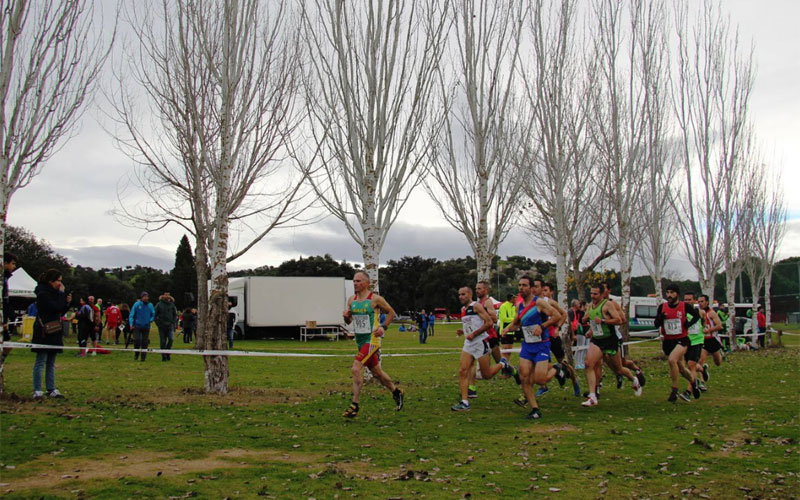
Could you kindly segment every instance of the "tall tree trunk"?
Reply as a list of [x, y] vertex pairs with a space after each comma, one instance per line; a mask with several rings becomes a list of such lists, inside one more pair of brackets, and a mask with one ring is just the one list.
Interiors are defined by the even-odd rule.
[[726, 327], [731, 344], [731, 348], [732, 350], [736, 348], [735, 313], [735, 298], [737, 274], [729, 265], [726, 271], [726, 297], [728, 318]]
[[477, 281], [481, 281], [481, 280], [489, 282], [491, 277], [491, 270], [492, 260], [494, 256], [484, 245], [488, 245], [488, 243], [479, 241], [476, 247], [475, 255], [476, 261]]
[[[228, 222], [224, 218], [218, 224], [211, 256], [211, 293], [209, 299], [209, 311], [206, 324], [206, 333], [203, 344], [203, 349], [214, 350], [227, 350], [228, 277], [227, 272], [227, 254]], [[227, 356], [211, 355], [213, 356], [204, 356], [205, 368], [205, 393], [226, 394], [228, 390], [228, 379], [229, 373]]]
[[659, 298], [664, 298], [663, 283], [663, 274], [661, 266], [657, 264], [655, 272], [651, 277], [653, 279], [654, 289], [654, 294]]
[[770, 267], [765, 275], [764, 284], [765, 305], [766, 325], [767, 329], [771, 329], [771, 290], [772, 276], [773, 270], [771, 265]]
[[712, 275], [711, 277], [703, 276], [700, 277], [700, 284], [702, 293], [707, 295], [712, 298], [714, 294], [714, 276]]
[[632, 260], [628, 257], [627, 252], [624, 250], [618, 254], [621, 266], [621, 285], [622, 289], [621, 302], [623, 321], [619, 328], [623, 336], [623, 340], [627, 342], [629, 338], [629, 318], [632, 265]]
[[[4, 200], [0, 215], [0, 260], [4, 261], [5, 238], [7, 225], [7, 212], [9, 196], [5, 195], [5, 191], [3, 188]], [[4, 348], [0, 350], [0, 395], [4, 394], [4, 364], [10, 350]], [[2, 344], [2, 339], [6, 329], [6, 319], [4, 316], [4, 312], [2, 307], [0, 307], [0, 344]]]
[[381, 248], [382, 247], [379, 229], [374, 222], [374, 220], [371, 216], [368, 221], [363, 224], [363, 233], [364, 237], [362, 247], [362, 255], [364, 260], [365, 270], [370, 278], [371, 290], [379, 294], [379, 263]]

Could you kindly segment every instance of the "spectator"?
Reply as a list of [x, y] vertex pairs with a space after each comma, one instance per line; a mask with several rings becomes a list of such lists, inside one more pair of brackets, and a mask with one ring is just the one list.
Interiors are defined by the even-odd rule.
[[434, 336], [435, 316], [434, 312], [429, 313], [428, 322], [428, 333], [430, 337]]
[[183, 339], [184, 343], [191, 343], [196, 325], [196, 318], [195, 311], [192, 307], [188, 307], [183, 311], [182, 318], [182, 323]]
[[[63, 330], [61, 326], [61, 316], [67, 311], [71, 296], [65, 294], [61, 273], [54, 269], [49, 269], [40, 278], [35, 290], [38, 314], [34, 323], [33, 340], [34, 344], [57, 346], [63, 346]], [[45, 385], [49, 398], [62, 398], [63, 396], [55, 386], [55, 356], [63, 350], [61, 349], [32, 348], [31, 351], [36, 353], [36, 358], [33, 369], [33, 399], [41, 399], [44, 395], [41, 389], [41, 376], [42, 368], [45, 368]], [[47, 325], [57, 323], [57, 328], [48, 333]]]
[[28, 307], [26, 311], [27, 316], [32, 317], [36, 317], [38, 309], [37, 308], [36, 301], [33, 301]]
[[109, 344], [113, 337], [115, 344], [119, 344], [120, 326], [122, 322], [122, 317], [120, 309], [115, 305], [115, 301], [111, 300], [108, 302], [110, 304], [105, 313], [105, 322], [108, 333], [108, 338], [105, 344]]
[[86, 298], [82, 297], [79, 300], [79, 309], [76, 315], [78, 322], [78, 344], [81, 349], [77, 355], [79, 357], [86, 357], [86, 352], [87, 342], [91, 335], [94, 328], [94, 310], [89, 304]]
[[573, 337], [575, 339], [576, 351], [574, 355], [575, 369], [585, 369], [585, 359], [589, 341], [586, 337], [584, 327], [582, 322], [585, 310], [580, 301], [575, 299], [571, 301], [571, 306], [568, 312], [568, 317], [570, 329]]
[[[88, 296], [88, 305], [92, 308], [93, 314], [93, 321], [94, 325], [91, 332], [91, 339], [93, 348], [89, 349], [89, 352], [92, 356], [96, 356], [98, 345], [102, 331], [103, 326], [102, 317], [102, 312], [99, 305], [96, 302], [94, 296]], [[102, 304], [102, 300], [100, 300], [100, 304]]]
[[[129, 317], [129, 323], [133, 331], [135, 353], [134, 358], [136, 360], [140, 359], [140, 349], [145, 350], [149, 347], [149, 337], [151, 325], [155, 317], [155, 310], [153, 305], [149, 301], [149, 293], [145, 291], [140, 294], [140, 298], [131, 309]], [[141, 352], [141, 360], [143, 363], [146, 359], [146, 352]]]
[[121, 327], [123, 332], [123, 336], [125, 341], [125, 348], [127, 349], [132, 337], [131, 332], [132, 332], [129, 321], [130, 311], [130, 306], [126, 303], [121, 303], [119, 307], [121, 318]]
[[234, 344], [234, 340], [236, 317], [236, 312], [232, 308], [233, 306], [231, 302], [228, 302], [227, 330], [228, 332], [228, 348], [232, 349]]
[[[178, 322], [178, 312], [173, 299], [169, 292], [165, 292], [159, 299], [159, 301], [155, 308], [155, 322], [159, 332], [160, 344], [160, 348], [168, 350], [172, 348], [174, 337], [174, 332]], [[170, 361], [170, 354], [162, 353], [162, 361]]]
[[758, 340], [757, 338], [758, 345], [763, 348], [765, 347], [766, 323], [766, 318], [764, 310], [764, 306], [760, 305], [758, 307], [756, 318], [757, 322]]
[[419, 344], [425, 344], [427, 340], [427, 332], [428, 316], [425, 310], [426, 309], [422, 309], [418, 316], [419, 336]]

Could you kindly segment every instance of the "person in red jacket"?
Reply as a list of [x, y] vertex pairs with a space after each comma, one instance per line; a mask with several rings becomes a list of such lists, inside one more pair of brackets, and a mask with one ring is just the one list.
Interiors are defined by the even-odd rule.
[[108, 338], [105, 344], [110, 344], [112, 337], [115, 344], [119, 344], [119, 338], [121, 330], [120, 326], [122, 322], [122, 317], [120, 309], [116, 305], [114, 300], [109, 300], [109, 306], [105, 312], [105, 327], [108, 332]]

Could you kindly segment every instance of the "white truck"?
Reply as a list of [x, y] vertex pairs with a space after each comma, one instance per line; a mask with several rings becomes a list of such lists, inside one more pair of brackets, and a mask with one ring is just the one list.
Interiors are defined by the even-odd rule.
[[235, 329], [237, 338], [255, 338], [299, 336], [300, 328], [306, 326], [307, 322], [312, 321], [318, 326], [337, 326], [343, 323], [342, 314], [346, 306], [349, 296], [353, 294], [353, 285], [351, 280], [334, 277], [270, 277], [253, 276], [230, 278], [228, 294], [234, 304], [231, 309], [236, 315]]

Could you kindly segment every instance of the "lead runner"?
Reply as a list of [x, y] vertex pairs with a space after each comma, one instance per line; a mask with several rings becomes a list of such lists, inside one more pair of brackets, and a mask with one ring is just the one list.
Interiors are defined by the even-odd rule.
[[[363, 368], [367, 367], [371, 372], [392, 394], [398, 411], [404, 407], [404, 391], [396, 386], [388, 375], [384, 372], [379, 364], [381, 341], [386, 329], [395, 316], [395, 312], [382, 296], [369, 291], [370, 279], [364, 271], [357, 271], [353, 279], [355, 295], [349, 299], [347, 308], [342, 315], [346, 324], [354, 323], [355, 338], [358, 348], [358, 352], [352, 364], [353, 384], [353, 398], [351, 404], [342, 416], [349, 418], [357, 417], [359, 410], [359, 398], [363, 383]], [[380, 324], [378, 311], [386, 314], [385, 324]]]

